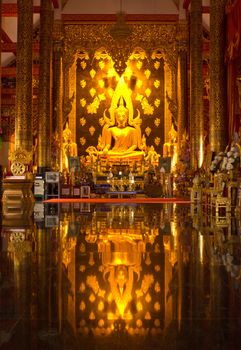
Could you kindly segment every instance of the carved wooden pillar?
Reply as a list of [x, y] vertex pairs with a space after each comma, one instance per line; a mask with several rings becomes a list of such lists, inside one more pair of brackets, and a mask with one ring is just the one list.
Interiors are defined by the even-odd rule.
[[191, 164], [191, 168], [197, 169], [195, 168], [201, 167], [203, 159], [203, 129], [203, 91], [202, 68], [202, 0], [191, 0], [190, 23], [190, 128]]
[[178, 60], [177, 83], [177, 91], [178, 113], [178, 150], [180, 147], [181, 141], [182, 141], [186, 131], [187, 131], [188, 112], [187, 97], [188, 94], [187, 89], [187, 41], [188, 40], [187, 23], [186, 21], [179, 22], [179, 27], [177, 40], [178, 50]]
[[[2, 129], [1, 125], [2, 126], [1, 121], [2, 117], [1, 119], [1, 110], [2, 112], [1, 103], [1, 99], [2, 83], [0, 78], [0, 136], [2, 133]], [[2, 28], [2, 0], [0, 0], [0, 28]], [[3, 31], [0, 31], [0, 56], [1, 58], [2, 45], [1, 47], [2, 37], [1, 32]], [[2, 72], [1, 65], [0, 63], [0, 76], [2, 76]]]
[[38, 170], [40, 173], [46, 170], [51, 168], [51, 131], [52, 127], [51, 122], [51, 75], [52, 43], [52, 30], [53, 16], [51, 0], [41, 0], [40, 21], [40, 56], [39, 79], [39, 113], [38, 136]]
[[52, 168], [62, 171], [62, 161], [63, 157], [62, 154], [63, 134], [62, 136], [63, 130], [63, 66], [62, 62], [63, 48], [63, 43], [62, 20], [54, 20], [53, 37], [53, 136], [55, 140], [52, 151]]
[[225, 29], [225, 6], [226, 0], [211, 0], [210, 3], [211, 7], [210, 8], [210, 134], [209, 138], [211, 150], [217, 152], [226, 148], [228, 141], [227, 113], [226, 96], [226, 69], [224, 63], [225, 41], [226, 34]]
[[32, 48], [33, 26], [33, 0], [18, 0], [17, 3], [18, 10], [17, 39], [17, 48], [16, 71], [16, 107], [15, 130], [15, 149], [22, 148], [31, 153], [33, 144], [32, 135]]

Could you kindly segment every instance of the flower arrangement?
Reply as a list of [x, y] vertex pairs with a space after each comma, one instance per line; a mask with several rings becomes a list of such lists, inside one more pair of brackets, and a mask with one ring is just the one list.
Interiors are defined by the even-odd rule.
[[233, 144], [228, 152], [219, 152], [215, 157], [211, 164], [210, 169], [211, 172], [215, 172], [219, 170], [224, 171], [228, 171], [233, 170], [239, 167], [240, 163], [240, 152], [239, 147], [237, 144]]

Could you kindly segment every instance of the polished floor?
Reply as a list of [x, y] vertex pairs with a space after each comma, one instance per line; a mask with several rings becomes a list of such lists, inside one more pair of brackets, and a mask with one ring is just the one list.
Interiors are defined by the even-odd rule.
[[194, 208], [187, 204], [162, 203], [158, 204], [122, 203], [77, 203], [45, 204], [36, 202], [33, 214], [22, 217], [12, 215], [2, 215], [0, 249], [0, 348], [4, 350], [71, 350], [138, 349], [142, 350], [169, 349], [185, 349], [232, 350], [241, 349], [241, 230], [238, 212], [234, 217], [213, 217], [202, 212], [200, 208]]

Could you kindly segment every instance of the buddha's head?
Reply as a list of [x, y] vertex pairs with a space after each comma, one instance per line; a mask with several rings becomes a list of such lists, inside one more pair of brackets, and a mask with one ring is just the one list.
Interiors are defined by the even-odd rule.
[[128, 120], [129, 112], [125, 105], [125, 102], [122, 96], [121, 96], [119, 100], [118, 106], [117, 107], [115, 111], [115, 115], [116, 121], [118, 127], [122, 128], [126, 126]]

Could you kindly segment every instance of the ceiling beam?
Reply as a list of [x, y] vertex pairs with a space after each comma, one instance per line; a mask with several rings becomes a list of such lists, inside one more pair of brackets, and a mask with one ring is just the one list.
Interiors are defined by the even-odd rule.
[[[62, 20], [65, 21], [77, 21], [84, 22], [89, 21], [100, 22], [104, 21], [105, 22], [116, 22], [116, 14], [62, 14]], [[170, 22], [174, 22], [178, 20], [178, 15], [174, 14], [127, 14], [125, 17], [127, 22], [133, 22], [131, 21], [139, 22], [137, 21], [156, 22], [163, 22], [161, 21]]]
[[[6, 4], [2, 4], [2, 16], [5, 17], [17, 17], [18, 13], [17, 4], [15, 3], [10, 3]], [[33, 13], [40, 13], [40, 6], [33, 6]]]
[[[6, 53], [7, 52], [11, 52], [16, 53], [17, 49], [17, 43], [11, 42], [6, 42], [1, 44], [1, 51]], [[34, 51], [38, 52], [39, 50], [39, 42], [34, 42], [33, 45], [33, 51]]]
[[12, 43], [12, 41], [6, 32], [2, 29], [1, 30], [1, 38], [4, 43]]
[[[2, 77], [16, 77], [16, 67], [3, 67], [1, 68], [2, 72]], [[39, 73], [39, 67], [36, 65], [34, 65], [32, 70], [32, 74], [34, 75], [38, 75]]]

